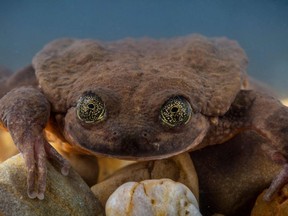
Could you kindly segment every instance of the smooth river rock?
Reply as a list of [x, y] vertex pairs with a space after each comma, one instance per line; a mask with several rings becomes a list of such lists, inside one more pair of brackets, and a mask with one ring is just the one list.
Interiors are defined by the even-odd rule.
[[182, 184], [168, 179], [159, 179], [157, 180], [146, 180], [139, 182], [128, 182], [120, 186], [109, 198], [105, 208], [106, 216], [151, 216], [156, 215], [177, 216], [201, 216], [199, 208], [198, 202], [193, 194], [189, 189], [189, 188]]
[[32, 199], [28, 198], [27, 194], [26, 175], [27, 171], [22, 156], [19, 154], [0, 164], [0, 215], [9, 216], [13, 215], [30, 216], [52, 215], [55, 216], [71, 216], [69, 215], [77, 216], [104, 215], [103, 207], [93, 194], [87, 185], [75, 171], [71, 170], [68, 176], [64, 176], [48, 163], [47, 186], [44, 200]]
[[282, 190], [277, 193], [275, 197], [271, 200], [271, 202], [264, 201], [263, 197], [265, 193], [265, 189], [258, 197], [254, 207], [252, 211], [251, 216], [284, 216], [288, 215], [288, 185], [286, 185], [286, 186], [282, 188]]

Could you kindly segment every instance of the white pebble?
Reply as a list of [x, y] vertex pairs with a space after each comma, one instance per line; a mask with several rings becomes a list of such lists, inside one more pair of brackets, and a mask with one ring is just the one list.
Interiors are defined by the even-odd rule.
[[112, 216], [116, 215], [121, 216], [155, 216], [159, 215], [172, 216], [176, 215], [185, 216], [201, 216], [198, 203], [195, 197], [188, 187], [187, 187], [181, 183], [175, 182], [169, 179], [161, 179], [157, 180], [147, 180], [140, 182], [129, 182], [122, 185], [117, 189], [114, 192], [107, 201], [105, 210], [107, 216]]

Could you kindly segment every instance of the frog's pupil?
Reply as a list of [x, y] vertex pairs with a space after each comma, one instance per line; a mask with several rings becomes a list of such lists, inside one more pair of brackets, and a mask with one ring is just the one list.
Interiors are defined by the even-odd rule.
[[170, 110], [174, 113], [178, 111], [178, 108], [176, 107], [174, 107]]
[[93, 104], [89, 104], [88, 106], [91, 110], [92, 108], [93, 110], [94, 106]]

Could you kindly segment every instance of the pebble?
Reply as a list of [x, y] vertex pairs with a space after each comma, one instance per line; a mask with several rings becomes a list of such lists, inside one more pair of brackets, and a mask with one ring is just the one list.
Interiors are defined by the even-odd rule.
[[116, 215], [121, 216], [156, 216], [161, 215], [172, 216], [176, 215], [183, 216], [200, 216], [198, 201], [188, 187], [180, 183], [167, 179], [160, 179], [156, 180], [146, 180], [139, 182], [129, 182], [122, 185], [110, 196], [106, 204], [105, 211], [107, 216], [112, 216]]

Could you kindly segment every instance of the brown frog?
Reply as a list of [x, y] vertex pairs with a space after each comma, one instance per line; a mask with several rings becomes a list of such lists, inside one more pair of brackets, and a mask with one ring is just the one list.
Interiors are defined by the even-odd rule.
[[[62, 39], [54, 41], [45, 46], [33, 59], [32, 65], [11, 78], [7, 78], [4, 83], [7, 94], [0, 99], [0, 118], [3, 128], [7, 128], [26, 162], [28, 170], [28, 197], [43, 199], [46, 185], [46, 159], [49, 157], [59, 162], [62, 166], [62, 173], [67, 174], [70, 166], [49, 144], [43, 131], [47, 124], [64, 140], [70, 144], [74, 150], [125, 159], [142, 160], [150, 160], [166, 158], [188, 151], [192, 151], [210, 145], [223, 143], [243, 130], [255, 130], [270, 141], [271, 146], [266, 150], [274, 161], [283, 164], [283, 170], [273, 181], [266, 195], [268, 201], [275, 192], [287, 182], [288, 174], [287, 158], [288, 128], [288, 109], [276, 99], [263, 93], [248, 88], [248, 79], [246, 73], [247, 59], [245, 53], [236, 42], [223, 38], [208, 38], [198, 35], [159, 40], [147, 39], [136, 40], [130, 39], [113, 42], [102, 42], [91, 40]], [[21, 81], [25, 77], [25, 82]]]

